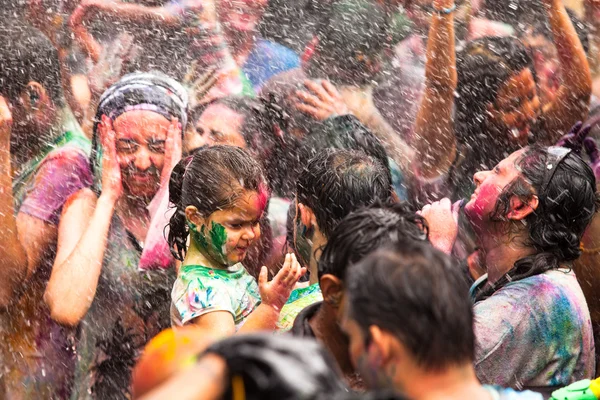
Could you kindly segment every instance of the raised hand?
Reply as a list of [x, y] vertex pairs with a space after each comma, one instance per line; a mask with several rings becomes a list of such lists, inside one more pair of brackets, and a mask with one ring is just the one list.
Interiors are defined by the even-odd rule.
[[268, 268], [263, 266], [260, 273], [258, 281], [260, 295], [263, 303], [272, 307], [279, 311], [285, 304], [299, 279], [306, 273], [306, 268], [301, 267], [293, 253], [290, 253], [286, 255], [283, 267], [272, 280], [268, 282]]
[[562, 137], [555, 145], [565, 147], [571, 149], [574, 153], [580, 154], [583, 147], [584, 141], [587, 137], [590, 132], [593, 125], [589, 124], [584, 125], [580, 120], [572, 127], [568, 134]]
[[595, 175], [597, 181], [600, 181], [600, 153], [596, 142], [594, 139], [587, 137], [589, 138], [585, 138], [583, 144], [588, 155], [590, 159], [590, 165]]
[[296, 91], [296, 96], [298, 100], [295, 105], [298, 110], [307, 114], [319, 121], [323, 121], [331, 117], [349, 114], [350, 112], [341, 95], [335, 87], [328, 80], [316, 81], [306, 80], [304, 84], [307, 90], [300, 90]]
[[428, 205], [424, 206], [422, 210], [417, 212], [420, 215], [426, 220], [428, 225], [429, 239], [433, 246], [439, 250], [447, 254], [451, 254], [458, 232], [458, 214], [460, 207], [458, 202], [453, 205], [447, 197], [441, 200]]
[[172, 170], [180, 160], [182, 155], [182, 127], [177, 118], [173, 117], [169, 126], [165, 143], [165, 152], [164, 165], [161, 174], [161, 188], [168, 188], [168, 185]]
[[12, 128], [13, 121], [12, 114], [9, 107], [8, 102], [4, 97], [0, 96], [0, 138], [3, 143], [10, 144]]
[[123, 188], [122, 189], [121, 171], [116, 150], [116, 134], [113, 128], [111, 119], [104, 115], [98, 127], [100, 138], [102, 145], [102, 195], [107, 196], [114, 201], [118, 200], [122, 194]]

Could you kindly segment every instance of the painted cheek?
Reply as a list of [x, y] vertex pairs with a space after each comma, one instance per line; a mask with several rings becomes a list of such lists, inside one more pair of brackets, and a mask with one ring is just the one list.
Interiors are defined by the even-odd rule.
[[487, 185], [481, 187], [478, 195], [474, 204], [473, 209], [477, 214], [482, 217], [485, 216], [486, 212], [489, 212], [496, 202], [496, 200], [500, 192], [500, 190], [497, 186], [493, 185]]
[[153, 154], [150, 158], [152, 165], [154, 165], [157, 169], [162, 170], [164, 163], [164, 155], [162, 154]]

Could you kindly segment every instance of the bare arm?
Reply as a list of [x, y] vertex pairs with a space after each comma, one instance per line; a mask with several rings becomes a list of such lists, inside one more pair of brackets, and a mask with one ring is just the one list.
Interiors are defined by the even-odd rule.
[[57, 253], [50, 280], [47, 286], [44, 298], [50, 310], [52, 318], [60, 323], [71, 326], [77, 325], [89, 309], [94, 298], [102, 266], [110, 224], [116, 201], [101, 197], [97, 199], [94, 193], [87, 188], [77, 193], [64, 210], [59, 227]]
[[[420, 139], [415, 141], [416, 150], [420, 160], [419, 167], [420, 176], [424, 178], [433, 178], [446, 172], [454, 161], [456, 150], [452, 113], [454, 97], [457, 81], [453, 19], [453, 13], [443, 14], [434, 12], [429, 33], [427, 48], [426, 76], [424, 94], [417, 115], [415, 126], [415, 134]], [[450, 9], [453, 5], [453, 0], [433, 0], [433, 7], [437, 10]]]
[[546, 144], [553, 144], [579, 120], [585, 120], [588, 112], [592, 88], [591, 73], [585, 52], [561, 0], [545, 0], [550, 24], [561, 65], [562, 77], [562, 83], [558, 90], [556, 100], [544, 107], [544, 114], [547, 137], [543, 138]]
[[59, 226], [57, 253], [49, 282], [47, 286], [44, 298], [50, 310], [52, 318], [61, 324], [75, 326], [87, 312], [94, 298], [102, 267], [110, 226], [116, 203], [122, 192], [120, 169], [117, 159], [115, 144], [115, 134], [109, 119], [104, 115], [99, 128], [103, 146], [102, 185], [103, 191], [99, 198], [89, 189], [84, 189], [75, 194], [65, 207]]

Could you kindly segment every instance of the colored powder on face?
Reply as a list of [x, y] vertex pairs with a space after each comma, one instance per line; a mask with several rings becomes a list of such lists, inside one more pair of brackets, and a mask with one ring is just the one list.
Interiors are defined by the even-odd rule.
[[224, 259], [226, 259], [226, 248], [227, 234], [224, 226], [218, 223], [212, 222], [211, 225], [211, 229], [209, 233], [211, 240], [212, 245], [215, 252]]

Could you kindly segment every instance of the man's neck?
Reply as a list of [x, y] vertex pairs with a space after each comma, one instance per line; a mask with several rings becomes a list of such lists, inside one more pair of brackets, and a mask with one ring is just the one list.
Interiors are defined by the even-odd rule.
[[352, 365], [349, 355], [349, 343], [347, 338], [342, 332], [336, 321], [336, 314], [334, 309], [329, 306], [326, 302], [323, 302], [316, 313], [309, 321], [309, 323], [316, 337], [330, 352], [336, 360], [338, 365], [346, 377], [351, 378], [355, 375], [355, 371]]
[[519, 237], [515, 237], [508, 241], [507, 237], [496, 237], [490, 236], [482, 239], [482, 247], [485, 258], [485, 265], [487, 269], [489, 283], [494, 283], [499, 280], [502, 276], [512, 269], [516, 261], [530, 255], [535, 253], [534, 249], [523, 245], [524, 240]]
[[323, 234], [321, 233], [319, 229], [315, 229], [314, 236], [313, 234], [312, 240], [311, 253], [309, 269], [310, 275], [309, 285], [314, 284], [318, 282], [318, 261], [321, 255], [322, 250], [325, 246], [327, 244], [327, 240]]
[[440, 372], [425, 372], [418, 368], [411, 368], [403, 371], [397, 386], [408, 398], [420, 400], [436, 400], [441, 398], [452, 400], [475, 399], [487, 400], [492, 399], [492, 395], [481, 385], [476, 376], [472, 364], [452, 367]]

